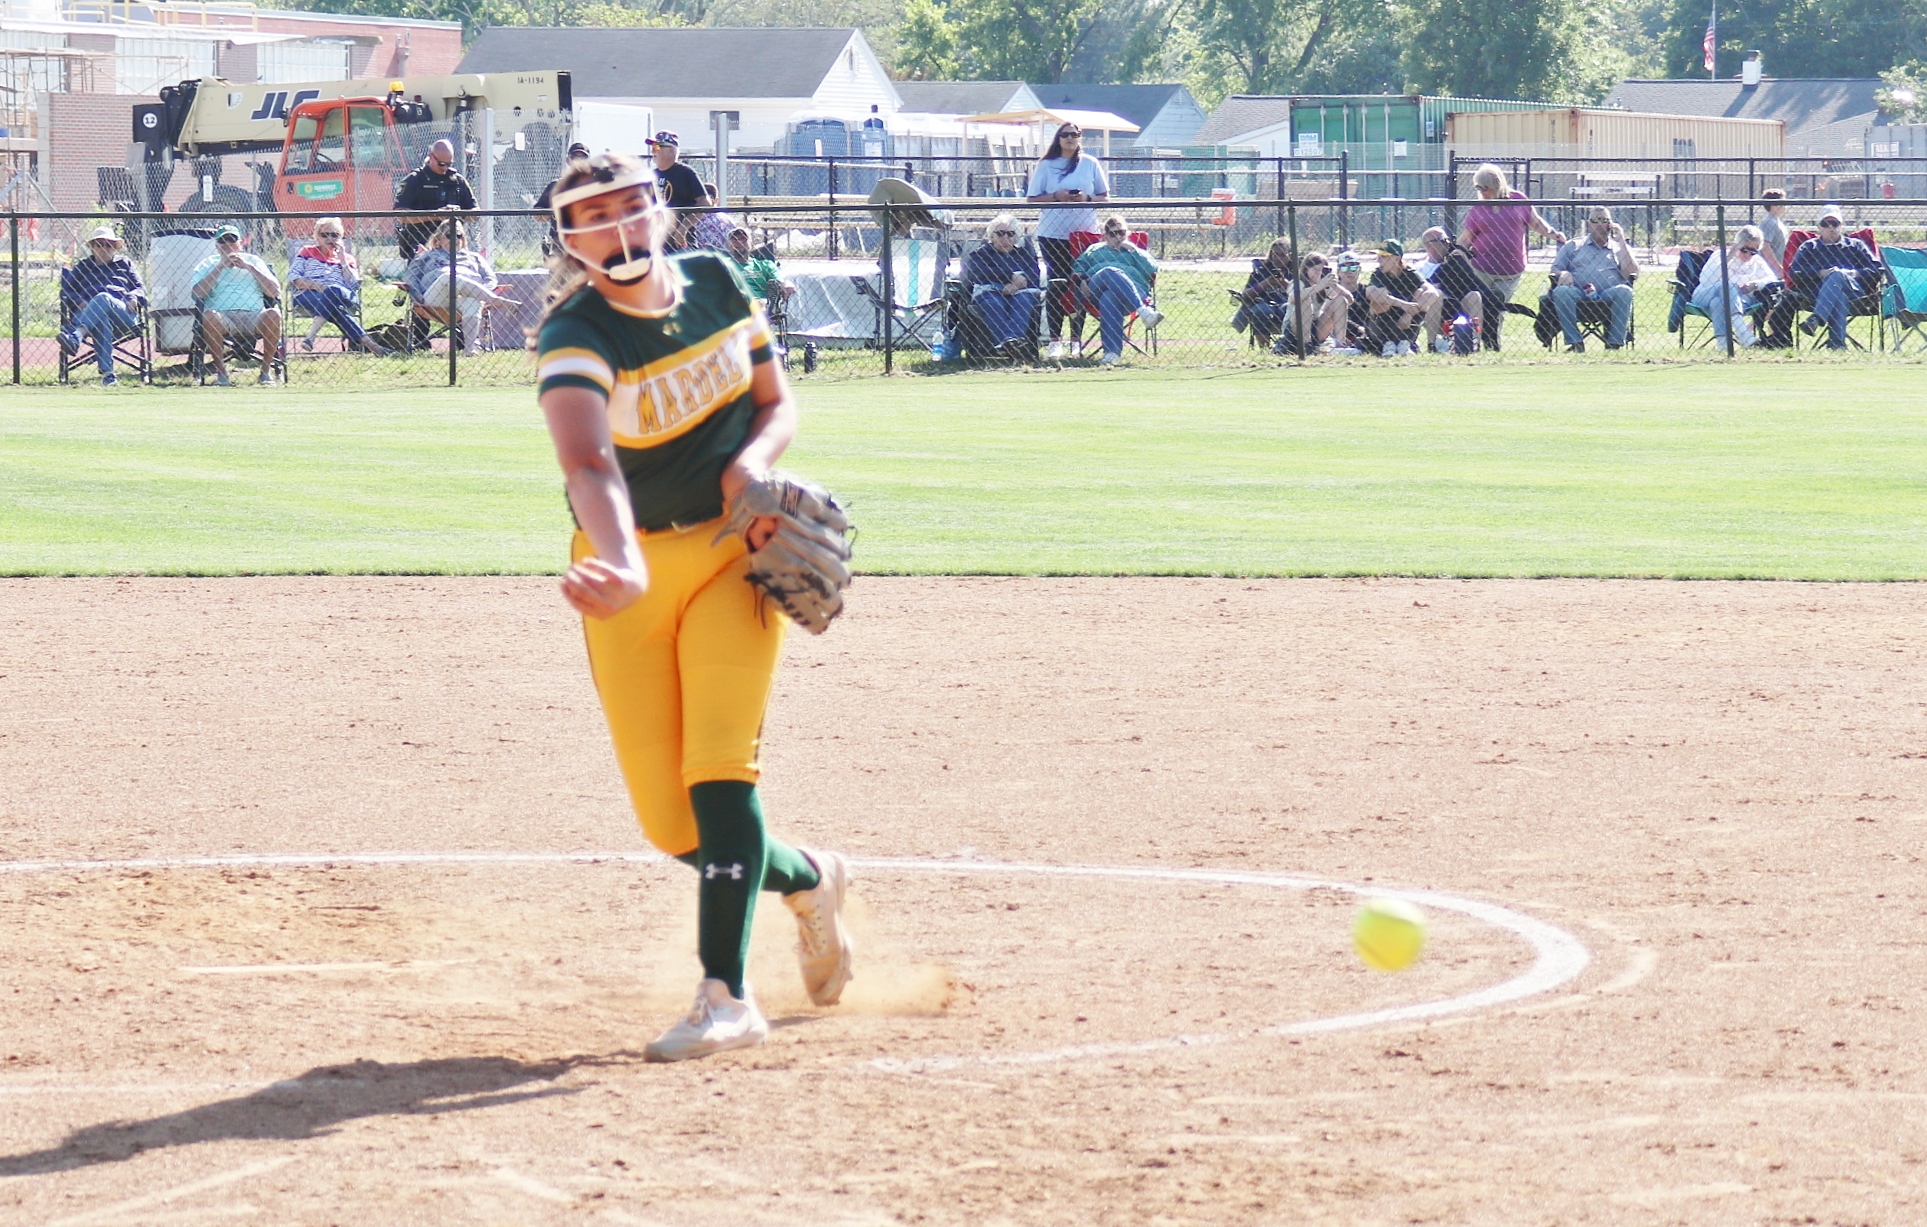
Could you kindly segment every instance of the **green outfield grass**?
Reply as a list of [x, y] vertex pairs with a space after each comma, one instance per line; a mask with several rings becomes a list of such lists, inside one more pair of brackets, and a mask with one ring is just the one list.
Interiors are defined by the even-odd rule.
[[[858, 561], [869, 572], [1592, 575], [1870, 579], [1927, 577], [1927, 400], [1921, 367], [1842, 363], [1649, 366], [1607, 361], [1522, 366], [1359, 362], [1290, 370], [984, 373], [820, 383], [802, 388], [806, 427], [791, 462], [848, 495], [862, 528]], [[528, 389], [324, 391], [77, 389], [0, 390], [0, 573], [539, 572], [558, 568], [568, 523], [546, 439]]]

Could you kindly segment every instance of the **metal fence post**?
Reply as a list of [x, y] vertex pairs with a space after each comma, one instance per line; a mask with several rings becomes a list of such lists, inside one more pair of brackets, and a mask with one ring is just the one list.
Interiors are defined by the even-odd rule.
[[838, 237], [837, 216], [835, 212], [835, 197], [837, 193], [837, 170], [834, 156], [827, 159], [828, 191], [828, 203], [830, 207], [829, 227], [827, 241], [827, 258], [834, 260], [838, 254]]
[[[458, 224], [451, 219], [447, 244], [449, 258], [448, 271], [448, 386], [453, 387], [457, 385], [458, 336], [460, 321], [458, 310], [458, 284], [456, 260], [459, 244], [455, 236], [454, 226]], [[476, 340], [465, 336], [459, 339], [465, 342]]]
[[12, 367], [12, 384], [19, 385], [22, 381], [21, 320], [20, 302], [21, 264], [19, 242], [19, 216], [17, 212], [9, 215], [10, 240]]
[[1302, 280], [1296, 221], [1296, 204], [1287, 206], [1289, 235], [1292, 255], [1291, 266], [1291, 281], [1287, 296], [1287, 305], [1292, 315], [1292, 327], [1297, 357], [1302, 362], [1305, 358], [1305, 344], [1301, 298]]
[[1338, 199], [1343, 200], [1348, 199], [1349, 181], [1349, 150], [1341, 148], [1338, 184]]
[[1716, 220], [1721, 272], [1721, 287], [1722, 293], [1719, 310], [1725, 318], [1725, 353], [1730, 360], [1734, 355], [1734, 331], [1731, 307], [1728, 252], [1726, 237], [1724, 203], [1716, 205]]
[[894, 273], [893, 240], [894, 218], [891, 204], [886, 201], [881, 206], [882, 222], [881, 259], [882, 339], [884, 354], [884, 374], [893, 374], [894, 322]]

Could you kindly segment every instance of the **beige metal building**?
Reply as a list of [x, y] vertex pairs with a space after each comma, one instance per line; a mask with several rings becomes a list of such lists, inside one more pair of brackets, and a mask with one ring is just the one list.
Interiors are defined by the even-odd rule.
[[1458, 112], [1447, 115], [1447, 144], [1460, 158], [1596, 158], [1600, 159], [1673, 158], [1684, 160], [1718, 158], [1778, 158], [1785, 155], [1785, 126], [1781, 121], [1647, 113], [1607, 109], [1571, 108], [1557, 110]]

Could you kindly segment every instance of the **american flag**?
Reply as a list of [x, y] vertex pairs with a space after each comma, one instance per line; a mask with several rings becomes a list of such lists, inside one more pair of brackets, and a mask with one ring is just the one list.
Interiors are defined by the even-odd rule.
[[1709, 13], [1709, 23], [1704, 34], [1703, 45], [1704, 68], [1711, 74], [1715, 72], [1716, 36], [1716, 28], [1717, 12], [1716, 7]]

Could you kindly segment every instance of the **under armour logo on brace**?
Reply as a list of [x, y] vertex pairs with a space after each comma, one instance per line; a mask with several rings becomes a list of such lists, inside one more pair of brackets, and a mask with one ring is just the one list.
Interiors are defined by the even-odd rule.
[[725, 866], [712, 863], [704, 867], [704, 879], [712, 880], [725, 875], [734, 880], [739, 881], [743, 879], [744, 866], [740, 863], [735, 863]]

